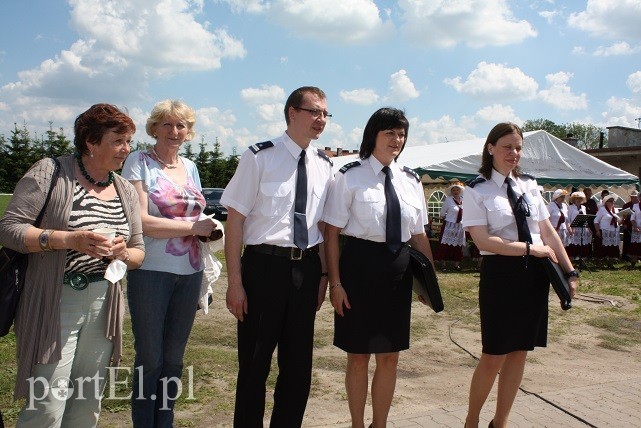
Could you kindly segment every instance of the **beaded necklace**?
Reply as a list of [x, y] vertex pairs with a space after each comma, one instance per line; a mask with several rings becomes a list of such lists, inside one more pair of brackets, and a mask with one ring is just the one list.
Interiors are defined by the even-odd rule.
[[156, 158], [156, 160], [164, 166], [170, 169], [174, 169], [177, 168], [178, 164], [178, 159], [175, 164], [169, 164], [163, 161], [159, 156], [155, 150], [155, 147], [152, 147], [152, 152]]
[[79, 153], [75, 153], [75, 157], [77, 161], [81, 173], [86, 180], [95, 185], [99, 187], [108, 187], [113, 183], [114, 179], [114, 175], [112, 171], [109, 171], [107, 181], [101, 182], [94, 179], [89, 175], [82, 161], [81, 155]]

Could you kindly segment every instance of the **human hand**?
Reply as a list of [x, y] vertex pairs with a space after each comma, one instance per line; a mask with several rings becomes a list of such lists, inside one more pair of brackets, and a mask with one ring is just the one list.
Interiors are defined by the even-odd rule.
[[202, 241], [204, 237], [204, 242], [208, 240], [214, 240], [219, 239], [222, 235], [222, 231], [218, 231], [220, 236], [216, 238], [214, 232], [217, 228], [217, 226], [213, 219], [209, 217], [197, 221], [192, 224], [192, 230], [193, 234], [199, 237]]
[[330, 299], [335, 310], [339, 316], [344, 317], [344, 308], [351, 309], [351, 306], [348, 300], [346, 292], [339, 282], [330, 288]]
[[127, 246], [123, 236], [117, 236], [112, 242], [112, 246], [111, 246], [109, 255], [106, 257], [112, 260], [117, 259], [122, 261], [126, 258]]
[[244, 288], [241, 283], [235, 284], [229, 282], [226, 294], [226, 305], [231, 314], [237, 319], [242, 322], [244, 319], [244, 315], [248, 313], [248, 304], [246, 294]]
[[325, 300], [326, 296], [328, 283], [328, 279], [327, 276], [321, 276], [319, 287], [318, 295], [318, 299], [317, 306], [316, 310], [319, 311], [323, 304]]
[[109, 254], [112, 246], [109, 239], [99, 234], [86, 230], [67, 232], [64, 242], [65, 244], [65, 248], [86, 254], [93, 258], [100, 259]]
[[530, 255], [541, 258], [546, 258], [544, 257], [550, 258], [553, 262], [558, 263], [557, 257], [553, 249], [546, 245], [530, 245]]

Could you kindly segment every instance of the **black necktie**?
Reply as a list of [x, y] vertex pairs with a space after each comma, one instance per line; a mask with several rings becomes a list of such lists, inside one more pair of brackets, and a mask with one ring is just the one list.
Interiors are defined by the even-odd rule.
[[506, 177], [505, 182], [507, 185], [507, 196], [513, 211], [516, 221], [518, 233], [518, 238], [520, 242], [527, 242], [532, 243], [532, 239], [527, 221], [527, 217], [522, 205], [524, 202], [521, 196], [518, 200], [512, 186], [515, 182], [509, 177]]
[[390, 172], [391, 172], [388, 166], [384, 166], [382, 170], [386, 176], [384, 186], [386, 201], [386, 243], [389, 249], [395, 254], [401, 247], [401, 216], [399, 200], [392, 184]]
[[306, 249], [308, 244], [308, 231], [306, 217], [307, 191], [307, 174], [305, 164], [305, 151], [302, 149], [297, 168], [297, 175], [295, 199], [294, 210], [294, 244], [301, 249]]

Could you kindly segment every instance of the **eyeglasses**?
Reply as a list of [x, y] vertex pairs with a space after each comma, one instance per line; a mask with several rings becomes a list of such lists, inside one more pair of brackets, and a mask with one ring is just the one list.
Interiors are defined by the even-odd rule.
[[311, 109], [300, 107], [294, 107], [295, 109], [309, 112], [312, 116], [312, 117], [317, 118], [321, 116], [321, 115], [326, 118], [331, 118], [332, 114], [326, 111], [315, 109]]

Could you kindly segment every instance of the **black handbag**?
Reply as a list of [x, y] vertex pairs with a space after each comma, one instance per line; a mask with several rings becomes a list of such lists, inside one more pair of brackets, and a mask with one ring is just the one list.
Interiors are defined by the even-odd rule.
[[[21, 292], [24, 285], [26, 271], [28, 266], [28, 254], [24, 254], [5, 247], [0, 250], [0, 337], [6, 336], [13, 324]], [[60, 166], [58, 160], [54, 158], [55, 165], [48, 193], [44, 204], [34, 223], [34, 227], [39, 227], [46, 208], [48, 204], [58, 176]]]
[[544, 266], [552, 285], [560, 301], [561, 307], [563, 310], [567, 310], [571, 308], [571, 299], [569, 282], [559, 264], [554, 262], [546, 257], [543, 261]]
[[437, 313], [443, 310], [444, 306], [436, 274], [432, 264], [428, 258], [421, 252], [409, 246], [409, 254], [410, 258], [409, 267], [411, 269], [413, 280], [413, 291], [424, 298], [428, 305]]

